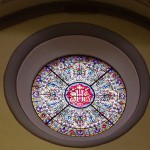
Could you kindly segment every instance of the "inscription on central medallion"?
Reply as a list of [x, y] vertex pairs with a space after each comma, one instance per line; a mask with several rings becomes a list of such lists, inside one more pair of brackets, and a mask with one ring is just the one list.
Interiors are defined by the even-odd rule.
[[80, 83], [81, 82], [77, 83], [74, 83], [68, 86], [65, 91], [65, 97], [68, 103], [74, 107], [79, 108], [84, 108], [88, 106], [93, 102], [95, 95], [93, 90], [89, 85], [85, 83]]

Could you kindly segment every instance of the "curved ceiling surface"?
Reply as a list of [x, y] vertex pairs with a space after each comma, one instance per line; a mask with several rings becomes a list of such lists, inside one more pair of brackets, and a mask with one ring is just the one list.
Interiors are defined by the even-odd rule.
[[[0, 46], [2, 50], [1, 53], [1, 59], [2, 65], [1, 72], [1, 76], [3, 76], [7, 63], [15, 48], [25, 39], [35, 32], [46, 27], [50, 25], [68, 21], [81, 21], [83, 16], [78, 15], [80, 14], [73, 15], [69, 14], [68, 17], [61, 15], [62, 18], [59, 21], [60, 15], [52, 16], [46, 16], [48, 17], [43, 16], [40, 18], [31, 20], [27, 22], [24, 22], [15, 26], [9, 28], [0, 32], [1, 45]], [[1, 132], [3, 138], [1, 139], [3, 143], [2, 146], [3, 149], [7, 150], [13, 147], [15, 149], [26, 149], [30, 148], [34, 149], [43, 148], [50, 148], [50, 146], [57, 150], [62, 149], [67, 149], [62, 147], [61, 147], [50, 144], [36, 138], [21, 128], [20, 127], [11, 114], [6, 104], [3, 92], [1, 89], [1, 96], [3, 108], [1, 111], [2, 119], [3, 122], [1, 126], [3, 131]], [[109, 21], [103, 16], [99, 15], [102, 17], [103, 21], [92, 21], [98, 18], [96, 16], [92, 19], [91, 15], [88, 19], [84, 16], [83, 22], [88, 22], [100, 25], [108, 28], [118, 33], [128, 39], [140, 52], [144, 58], [149, 68], [150, 68], [149, 53], [149, 40], [150, 35], [149, 31], [143, 28], [130, 23], [126, 21], [117, 21], [120, 19], [116, 19], [108, 17], [111, 21], [113, 23], [109, 25]], [[143, 148], [147, 150], [149, 145], [148, 140], [149, 131], [148, 131], [150, 121], [148, 120], [149, 112], [149, 106], [146, 113], [138, 125], [133, 129], [129, 133], [118, 140], [103, 146], [106, 150], [110, 148], [110, 146], [114, 149], [119, 149], [121, 144], [123, 150], [128, 148], [137, 149], [137, 150]], [[132, 2], [128, 0], [120, 3], [120, 1], [116, 0], [105, 1], [103, 0], [99, 0], [100, 2], [104, 2], [118, 6], [126, 8], [133, 11], [146, 17], [150, 17], [149, 0], [136, 0], [132, 1]], [[0, 0], [0, 17], [32, 6], [38, 5], [44, 2], [41, 0], [30, 0], [30, 3], [26, 3], [25, 0], [20, 1], [18, 0]], [[11, 126], [15, 129], [11, 131], [9, 123], [11, 120]], [[46, 0], [45, 3], [53, 2], [55, 0]], [[28, 145], [24, 143], [24, 140], [28, 141]], [[12, 141], [8, 145], [8, 139]], [[9, 119], [5, 119], [7, 114], [8, 116]], [[122, 25], [122, 29], [117, 27]], [[38, 144], [33, 145], [34, 141]], [[78, 19], [74, 16], [77, 16], [81, 19]], [[143, 131], [143, 127], [147, 130]], [[71, 17], [72, 15], [72, 19], [68, 19]], [[52, 18], [56, 17], [56, 19]], [[40, 19], [42, 19], [42, 23]], [[139, 134], [141, 135], [139, 138]]]
[[[27, 0], [0, 0], [0, 16], [4, 16], [20, 10], [34, 6], [42, 4], [44, 4], [52, 2], [62, 1], [64, 0], [45, 0], [43, 3], [43, 0], [30, 0], [30, 3], [27, 3]], [[132, 0], [134, 1], [128, 0], [124, 1], [114, 0], [96, 0], [94, 1], [100, 2], [104, 2], [104, 3], [113, 5], [125, 8], [142, 15], [146, 17], [150, 18], [150, 1], [148, 0]], [[73, 0], [69, 0], [71, 1]]]

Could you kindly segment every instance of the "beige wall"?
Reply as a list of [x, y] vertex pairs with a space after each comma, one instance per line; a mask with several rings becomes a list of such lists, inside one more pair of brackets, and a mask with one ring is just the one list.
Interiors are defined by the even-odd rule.
[[[16, 48], [22, 41], [35, 32], [40, 30], [48, 26], [59, 23], [68, 22], [85, 22], [99, 25], [109, 29], [116, 32], [121, 35], [128, 40], [137, 48], [144, 58], [150, 71], [150, 31], [146, 29], [131, 23], [127, 21], [116, 18], [103, 15], [94, 15], [60, 14], [53, 15], [49, 15], [35, 19], [29, 20], [1, 31], [0, 32], [0, 93], [0, 150], [26, 150], [30, 149], [35, 150], [42, 150], [40, 149], [48, 150], [52, 149], [55, 150], [76, 149], [74, 148], [68, 148], [52, 144], [42, 140], [36, 137], [23, 128], [15, 119], [8, 107], [4, 96], [3, 85], [3, 77], [5, 70], [7, 64], [10, 57]], [[148, 118], [150, 115], [150, 105], [145, 114], [138, 124], [127, 133], [118, 139], [110, 143], [95, 147], [91, 148], [87, 148], [85, 149], [102, 150], [120, 150], [149, 150], [150, 144], [150, 137], [149, 139], [150, 131], [150, 119]]]

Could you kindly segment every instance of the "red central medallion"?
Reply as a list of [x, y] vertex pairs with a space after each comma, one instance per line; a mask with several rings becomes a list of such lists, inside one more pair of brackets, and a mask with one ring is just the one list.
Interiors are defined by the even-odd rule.
[[88, 85], [84, 83], [75, 83], [71, 84], [66, 90], [65, 93], [65, 97], [69, 104], [75, 107], [79, 108], [83, 108], [88, 106], [93, 102], [94, 98], [94, 92], [92, 88]]

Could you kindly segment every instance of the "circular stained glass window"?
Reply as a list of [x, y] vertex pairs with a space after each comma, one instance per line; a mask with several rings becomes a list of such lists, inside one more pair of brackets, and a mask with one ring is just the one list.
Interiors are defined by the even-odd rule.
[[41, 70], [36, 76], [32, 85], [32, 100], [33, 106], [36, 112], [40, 118], [47, 126], [56, 131], [62, 134], [70, 136], [84, 137], [89, 136], [96, 135], [101, 133], [112, 127], [119, 119], [123, 113], [126, 105], [126, 91], [124, 83], [120, 76], [113, 67], [112, 67], [105, 62], [97, 58], [88, 56], [80, 55], [74, 56], [69, 56], [58, 58], [44, 66]]

